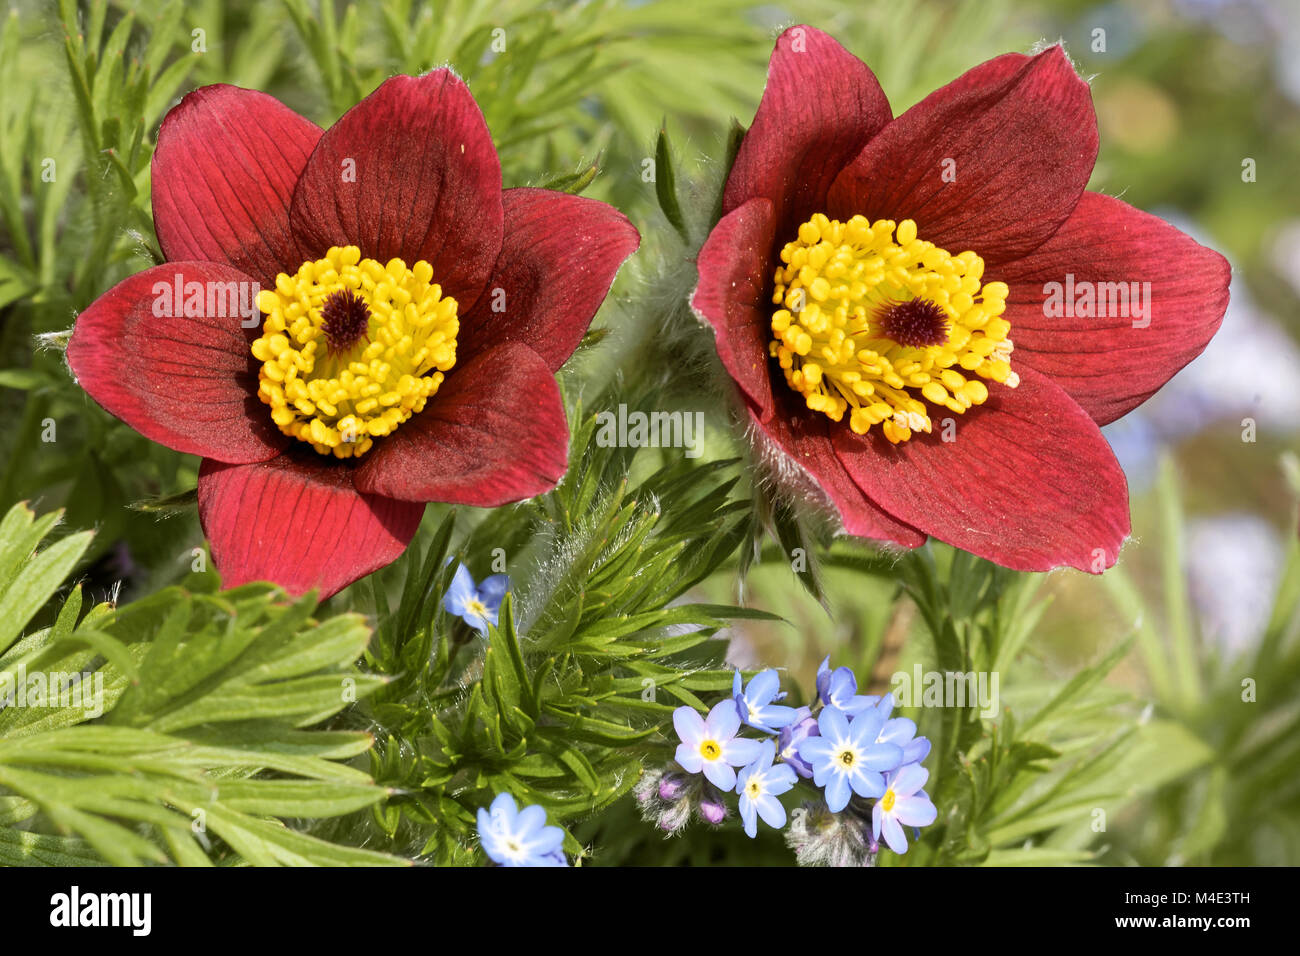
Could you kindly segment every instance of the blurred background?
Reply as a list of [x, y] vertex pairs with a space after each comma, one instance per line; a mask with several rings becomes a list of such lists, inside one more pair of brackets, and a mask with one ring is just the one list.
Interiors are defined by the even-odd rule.
[[[646, 239], [597, 322], [613, 334], [579, 363], [572, 380], [591, 391], [639, 354], [645, 318], [625, 306], [630, 296], [670, 298], [691, 286], [691, 250], [675, 240], [641, 171], [664, 127], [695, 219], [708, 215], [732, 118], [747, 126], [759, 99], [774, 35], [795, 21], [828, 31], [873, 68], [897, 113], [983, 59], [1059, 38], [1091, 85], [1102, 139], [1091, 187], [1163, 217], [1232, 261], [1231, 306], [1211, 346], [1146, 405], [1105, 430], [1130, 479], [1134, 533], [1117, 569], [1100, 579], [1065, 571], [1035, 581], [1042, 614], [1002, 693], [1013, 709], [1064, 683], [1130, 637], [1135, 642], [1106, 675], [1092, 714], [1114, 733], [1158, 725], [1126, 759], [1123, 781], [1024, 823], [996, 829], [995, 848], [1060, 826], [1061, 861], [1082, 848], [1104, 863], [1300, 863], [1300, 689], [1296, 605], [1296, 487], [1285, 465], [1300, 433], [1300, 13], [1296, 0], [970, 0], [867, 0], [786, 4], [706, 0], [318, 3], [305, 0], [13, 4], [0, 42], [0, 508], [25, 498], [68, 508], [68, 526], [99, 528], [88, 586], [129, 599], [185, 578], [201, 535], [193, 511], [164, 504], [194, 486], [198, 461], [153, 445], [101, 412], [70, 382], [57, 347], [79, 308], [158, 256], [148, 205], [148, 157], [161, 115], [189, 88], [216, 81], [263, 89], [325, 126], [389, 75], [452, 63], [471, 85], [500, 147], [506, 185], [565, 184], [596, 170], [584, 194], [614, 202], [638, 224]], [[746, 624], [731, 635], [731, 663], [782, 667], [804, 689], [827, 653], [881, 691], [894, 671], [934, 657], [912, 603], [893, 578], [829, 560], [822, 566], [823, 603], [811, 598], [782, 562], [751, 567], [743, 600], [783, 614], [791, 625]], [[710, 418], [709, 458], [744, 452], [722, 420]], [[734, 569], [705, 583], [710, 600], [736, 600], [739, 579]], [[100, 45], [93, 74], [77, 69], [79, 31]], [[1071, 821], [1095, 805], [1112, 809], [1106, 830]], [[651, 836], [626, 852], [642, 859], [673, 859]], [[721, 838], [700, 859], [730, 859], [734, 841]], [[689, 409], [702, 400], [686, 383], [675, 400]], [[1071, 728], [1060, 728], [1051, 746], [1069, 753]]]

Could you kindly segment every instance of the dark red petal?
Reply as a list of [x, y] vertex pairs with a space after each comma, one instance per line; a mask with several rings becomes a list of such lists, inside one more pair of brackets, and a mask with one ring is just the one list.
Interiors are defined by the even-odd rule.
[[774, 210], [771, 201], [756, 197], [724, 216], [714, 228], [700, 250], [696, 261], [700, 279], [690, 301], [695, 313], [714, 328], [717, 350], [723, 365], [755, 407], [759, 421], [767, 421], [774, 411], [768, 346], [771, 340], [770, 323], [773, 306], [767, 299], [777, 261], [773, 255]]
[[[66, 353], [69, 364], [84, 389], [104, 408], [149, 438], [178, 451], [236, 463], [260, 461], [276, 455], [289, 441], [271, 422], [268, 408], [257, 398], [257, 363], [250, 351], [250, 342], [259, 334], [260, 314], [255, 311], [255, 280], [229, 266], [210, 262], [176, 262], [157, 266], [129, 277], [97, 299], [78, 318]], [[204, 312], [207, 308], [207, 291], [218, 283], [238, 283], [257, 324], [244, 329], [239, 306], [213, 296], [213, 314], [180, 318], [155, 315], [155, 307], [165, 299], [166, 311], [177, 312], [174, 290], [177, 275], [182, 283], [204, 282]]]
[[769, 463], [779, 476], [793, 466], [797, 466], [830, 501], [839, 515], [847, 534], [894, 543], [910, 548], [919, 546], [927, 540], [924, 534], [897, 520], [874, 503], [852, 479], [836, 456], [830, 435], [844, 426], [798, 406], [803, 401], [791, 392], [789, 398], [779, 396], [777, 413], [762, 422], [753, 406], [747, 402], [747, 409], [761, 443], [760, 451], [767, 455], [774, 450], [785, 456]]
[[[1005, 318], [1011, 322], [1015, 368], [1029, 367], [1048, 375], [1100, 424], [1110, 423], [1143, 402], [1204, 349], [1220, 325], [1227, 306], [1230, 268], [1226, 260], [1160, 219], [1107, 196], [1086, 192], [1072, 215], [1053, 237], [1031, 254], [1005, 266], [995, 275], [1010, 286]], [[1111, 289], [1103, 289], [1108, 317], [1047, 316], [1044, 309], [1051, 297], [1053, 314], [1064, 307], [1067, 275], [1072, 276], [1073, 305], [1087, 289], [1096, 303], [1099, 283], [1124, 283], [1130, 297], [1136, 283], [1138, 302], [1149, 300], [1149, 311], [1136, 318], [1120, 299], [1110, 304]], [[1149, 298], [1142, 284], [1149, 283]]]
[[830, 36], [810, 26], [794, 26], [779, 36], [771, 57], [766, 86], [754, 120], [742, 143], [725, 187], [723, 211], [728, 213], [754, 197], [765, 197], [774, 204], [778, 238], [793, 240], [798, 225], [825, 208], [826, 192], [839, 172], [893, 116], [887, 99], [872, 71]]
[[271, 286], [280, 271], [294, 272], [304, 258], [290, 230], [288, 209], [296, 182], [322, 133], [320, 128], [262, 92], [221, 84], [199, 88], [186, 96], [163, 120], [152, 162], [152, 200], [156, 232], [166, 259], [226, 262]]
[[270, 461], [244, 465], [225, 465], [205, 459], [198, 478], [198, 504], [201, 523], [210, 543], [213, 562], [227, 588], [258, 580], [271, 580], [295, 596], [318, 588], [322, 599], [398, 559], [414, 535], [424, 512], [424, 504], [404, 502], [359, 492], [353, 485], [354, 468], [309, 451], [295, 449]]
[[447, 68], [416, 77], [396, 75], [347, 112], [323, 135], [293, 193], [291, 224], [303, 247], [321, 256], [332, 246], [357, 245], [363, 256], [385, 262], [396, 256], [410, 265], [422, 259], [433, 266], [434, 280], [467, 311], [478, 298], [501, 250], [503, 223], [500, 164], [482, 113], [464, 83]]
[[493, 507], [535, 496], [553, 488], [566, 469], [569, 435], [562, 400], [551, 369], [544, 360], [524, 344], [506, 343], [454, 368], [423, 411], [400, 426], [364, 458], [356, 476], [357, 487], [369, 492], [412, 501], [437, 501], [485, 507]]
[[540, 355], [553, 371], [559, 369], [575, 349], [608, 292], [621, 263], [639, 247], [640, 235], [626, 217], [608, 204], [550, 190], [518, 188], [503, 191], [504, 235], [502, 252], [484, 293], [470, 312], [461, 316], [457, 361], [464, 361], [505, 342], [521, 342]]
[[833, 434], [836, 453], [856, 483], [890, 514], [947, 543], [1015, 570], [1044, 571], [1065, 565], [1096, 573], [1113, 564], [1130, 529], [1126, 478], [1095, 423], [1062, 390], [1037, 373], [1026, 369], [1016, 390], [995, 385], [986, 404], [956, 417], [955, 441], [942, 441], [942, 414], [934, 421], [934, 431], [893, 447], [875, 427], [864, 437], [842, 427]]
[[829, 199], [830, 215], [843, 219], [859, 213], [872, 219], [915, 220], [920, 236], [954, 253], [972, 249], [991, 266], [1022, 256], [1049, 238], [1072, 211], [1087, 183], [1097, 155], [1098, 136], [1088, 84], [1080, 79], [1058, 45], [1034, 57], [1008, 53], [974, 68], [903, 114], [872, 139], [832, 185]]

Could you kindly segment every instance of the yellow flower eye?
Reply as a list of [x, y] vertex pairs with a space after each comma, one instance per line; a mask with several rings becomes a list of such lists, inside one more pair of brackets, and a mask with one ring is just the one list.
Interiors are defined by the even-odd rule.
[[258, 306], [266, 315], [262, 336], [252, 344], [252, 353], [262, 364], [258, 394], [282, 432], [312, 445], [319, 453], [342, 458], [360, 456], [372, 447], [374, 438], [388, 434], [423, 408], [455, 363], [459, 304], [432, 282], [432, 267], [423, 260], [408, 268], [400, 258], [384, 263], [362, 258], [358, 247], [332, 247], [321, 260], [304, 262], [294, 275], [278, 275], [275, 289], [259, 292]]
[[808, 407], [840, 422], [847, 411], [851, 430], [863, 435], [875, 424], [892, 443], [907, 441], [915, 431], [931, 432], [932, 424], [926, 401], [959, 415], [988, 399], [987, 379], [1015, 388], [1020, 378], [1011, 369], [1010, 324], [1001, 317], [1009, 290], [1004, 282], [982, 282], [984, 262], [971, 251], [955, 255], [917, 237], [915, 222], [871, 221], [856, 215], [845, 224], [818, 213], [799, 227], [797, 239], [784, 246], [776, 273], [770, 354], [778, 359], [790, 387], [804, 396]]

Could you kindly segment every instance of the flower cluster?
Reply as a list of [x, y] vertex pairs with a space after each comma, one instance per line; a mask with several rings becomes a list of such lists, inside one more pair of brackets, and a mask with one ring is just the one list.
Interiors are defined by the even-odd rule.
[[[635, 792], [644, 816], [671, 834], [686, 825], [693, 811], [711, 825], [721, 823], [728, 813], [721, 794], [734, 790], [745, 833], [755, 838], [759, 818], [775, 830], [785, 827], [788, 813], [779, 798], [793, 790], [802, 778], [820, 790], [820, 798], [808, 802], [788, 838], [801, 864], [859, 865], [873, 861], [882, 835], [889, 848], [900, 855], [908, 850], [904, 827], [920, 828], [934, 822], [938, 811], [923, 789], [929, 773], [921, 764], [931, 747], [909, 718], [892, 716], [894, 697], [858, 695], [856, 678], [850, 667], [829, 668], [829, 656], [818, 669], [816, 701], [799, 709], [784, 704], [777, 670], [763, 670], [746, 685], [737, 670], [731, 697], [716, 704], [705, 717], [687, 705], [673, 712], [678, 741], [674, 768], [646, 775]], [[745, 726], [767, 735], [766, 739], [739, 736]]]

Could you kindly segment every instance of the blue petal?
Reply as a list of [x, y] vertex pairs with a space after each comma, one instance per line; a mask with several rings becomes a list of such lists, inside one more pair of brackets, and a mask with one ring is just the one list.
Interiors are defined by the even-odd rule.
[[746, 738], [733, 738], [723, 742], [723, 755], [727, 763], [737, 767], [750, 765], [760, 760], [763, 753], [762, 742]]
[[897, 819], [891, 814], [883, 814], [882, 828], [885, 839], [891, 850], [901, 855], [907, 853], [907, 842], [904, 832]]
[[916, 796], [908, 796], [897, 799], [894, 809], [895, 815], [902, 824], [915, 827], [927, 826], [933, 823], [937, 817], [937, 808], [927, 799]]
[[741, 714], [734, 700], [726, 699], [716, 704], [710, 711], [705, 721], [705, 731], [707, 735], [721, 742], [735, 736], [741, 725]]
[[773, 795], [765, 795], [757, 801], [757, 809], [764, 822], [775, 829], [781, 829], [786, 823], [786, 812], [782, 804]]
[[916, 764], [910, 764], [902, 767], [891, 777], [890, 787], [898, 797], [911, 796], [924, 786], [928, 778], [928, 770]]
[[874, 744], [884, 723], [884, 719], [875, 711], [869, 710], [852, 719], [850, 733], [853, 742], [858, 746], [864, 748]]
[[465, 565], [459, 564], [452, 581], [443, 597], [442, 605], [447, 612], [456, 616], [462, 616], [468, 606], [468, 602], [475, 597], [475, 588], [473, 579]]
[[761, 709], [760, 713], [762, 721], [768, 725], [767, 732], [772, 733], [793, 723], [797, 717], [797, 709], [787, 706], [769, 703]]
[[682, 743], [676, 748], [674, 759], [688, 773], [700, 773], [703, 768], [703, 757], [700, 752], [697, 745]]
[[918, 737], [907, 743], [904, 749], [903, 764], [920, 763], [929, 755], [931, 748], [931, 742], [925, 737]]
[[848, 804], [851, 793], [850, 786], [846, 776], [841, 773], [834, 773], [827, 783], [824, 791], [827, 807], [832, 812], [838, 813]]
[[498, 611], [504, 596], [509, 589], [509, 577], [505, 574], [497, 574], [486, 577], [477, 588], [478, 597], [490, 610]]
[[824, 737], [809, 737], [799, 743], [796, 749], [800, 757], [814, 765], [827, 760], [833, 747], [832, 742]]
[[852, 789], [860, 796], [868, 798], [877, 798], [883, 796], [886, 790], [883, 775], [865, 768], [859, 765], [852, 771], [851, 778]]
[[520, 838], [526, 840], [530, 839], [534, 831], [540, 832], [546, 825], [546, 810], [539, 805], [530, 805], [520, 811], [516, 820], [515, 831]]
[[862, 763], [871, 770], [884, 772], [894, 770], [899, 767], [902, 761], [902, 749], [894, 744], [873, 744], [864, 748]]
[[694, 708], [684, 705], [675, 709], [673, 715], [674, 727], [681, 742], [696, 748], [704, 738], [706, 732], [705, 721]]
[[818, 721], [821, 736], [839, 741], [849, 736], [849, 725], [848, 720], [842, 712], [828, 705], [819, 716]]
[[779, 690], [779, 675], [775, 669], [768, 669], [755, 676], [750, 682], [746, 695], [747, 699], [756, 706], [760, 706], [770, 703]]
[[733, 790], [736, 782], [735, 770], [721, 759], [712, 761], [703, 762], [703, 772], [705, 777], [722, 791], [727, 792]]

